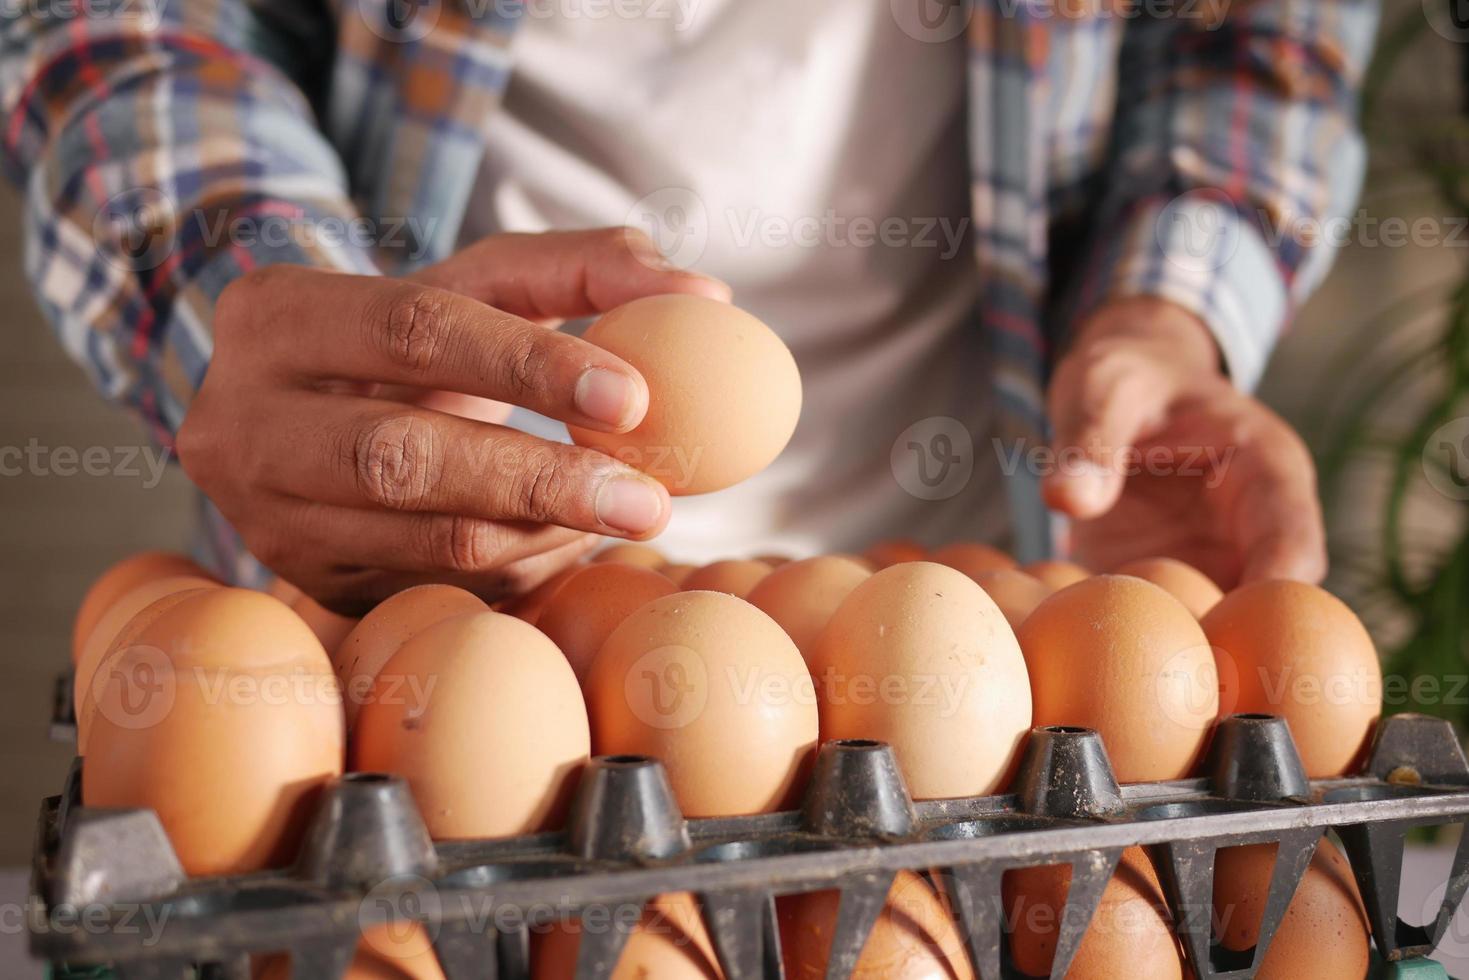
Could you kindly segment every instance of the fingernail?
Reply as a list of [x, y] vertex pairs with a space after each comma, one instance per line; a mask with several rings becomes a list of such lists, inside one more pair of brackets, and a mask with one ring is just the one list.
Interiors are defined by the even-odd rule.
[[578, 381], [574, 397], [576, 408], [586, 417], [623, 429], [633, 422], [641, 400], [641, 393], [638, 385], [624, 374], [603, 368], [593, 368], [584, 372]]
[[661, 519], [663, 511], [663, 496], [648, 480], [618, 476], [607, 480], [599, 490], [596, 501], [596, 516], [604, 526], [629, 534], [642, 534], [655, 528]]
[[687, 273], [698, 293], [708, 298], [727, 303], [731, 301], [733, 296], [732, 287], [720, 279], [697, 273]]

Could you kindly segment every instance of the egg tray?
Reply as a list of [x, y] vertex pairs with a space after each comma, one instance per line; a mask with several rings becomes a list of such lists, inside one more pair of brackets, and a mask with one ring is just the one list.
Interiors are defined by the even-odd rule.
[[[1377, 953], [1402, 976], [1439, 969], [1424, 960], [1444, 935], [1469, 885], [1469, 833], [1460, 838], [1437, 917], [1419, 926], [1396, 915], [1405, 839], [1415, 828], [1469, 824], [1469, 765], [1448, 722], [1419, 715], [1397, 715], [1379, 726], [1366, 769], [1354, 778], [1308, 781], [1284, 721], [1264, 715], [1236, 715], [1218, 725], [1200, 779], [1118, 786], [1098, 734], [1082, 728], [1038, 727], [1028, 739], [1011, 795], [914, 803], [888, 745], [858, 740], [828, 742], [818, 752], [801, 810], [749, 817], [684, 820], [660, 762], [640, 757], [599, 757], [589, 763], [574, 797], [566, 831], [503, 840], [431, 842], [402, 779], [378, 774], [348, 774], [323, 793], [293, 869], [233, 877], [187, 878], [154, 811], [88, 808], [79, 802], [80, 762], [73, 765], [63, 794], [43, 802], [28, 909], [33, 954], [68, 966], [109, 964], [119, 980], [247, 980], [250, 954], [289, 951], [296, 980], [338, 980], [351, 959], [362, 930], [388, 921], [418, 920], [428, 929], [447, 980], [514, 980], [529, 976], [531, 933], [557, 920], [584, 916], [577, 980], [608, 978], [647, 899], [668, 892], [693, 892], [728, 980], [782, 977], [774, 896], [839, 888], [828, 978], [848, 976], [900, 870], [915, 870], [941, 881], [981, 980], [1021, 978], [1005, 955], [1000, 883], [1006, 869], [1068, 863], [1073, 873], [1057, 938], [1052, 978], [1063, 977], [1123, 849], [1141, 844], [1154, 863], [1187, 958], [1199, 980], [1252, 977], [1323, 834], [1331, 830], [1343, 845], [1365, 903]], [[1279, 843], [1256, 948], [1232, 953], [1210, 940], [1213, 856], [1221, 846]]]

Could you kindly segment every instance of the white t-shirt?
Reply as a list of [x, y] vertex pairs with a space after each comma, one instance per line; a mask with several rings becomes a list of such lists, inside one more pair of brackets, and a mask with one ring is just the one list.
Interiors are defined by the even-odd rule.
[[[930, 545], [963, 538], [993, 540], [1007, 533], [1008, 517], [992, 435], [989, 353], [972, 315], [980, 283], [971, 248], [965, 118], [965, 42], [919, 41], [902, 32], [887, 4], [846, 0], [643, 0], [644, 17], [617, 17], [622, 5], [561, 2], [527, 4], [505, 106], [488, 127], [487, 152], [462, 237], [467, 242], [492, 233], [633, 224], [646, 228], [678, 263], [729, 282], [737, 304], [775, 328], [796, 355], [804, 383], [804, 409], [795, 437], [773, 466], [741, 485], [712, 495], [675, 499], [673, 520], [657, 545], [676, 560], [696, 561], [769, 552], [796, 554], [859, 549], [884, 537], [913, 537]], [[919, 485], [893, 461], [931, 448], [962, 456], [971, 447], [974, 470], [966, 483], [951, 475], [945, 486]]]

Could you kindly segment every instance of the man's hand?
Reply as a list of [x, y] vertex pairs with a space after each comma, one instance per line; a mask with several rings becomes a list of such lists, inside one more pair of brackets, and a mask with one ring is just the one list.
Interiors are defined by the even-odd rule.
[[490, 599], [527, 590], [581, 556], [602, 534], [642, 540], [660, 532], [669, 518], [670, 500], [660, 483], [596, 451], [546, 441], [477, 419], [496, 416], [487, 399], [518, 405], [566, 422], [607, 431], [626, 431], [640, 423], [649, 405], [646, 384], [634, 367], [589, 343], [547, 328], [563, 318], [589, 316], [646, 295], [685, 291], [728, 301], [727, 286], [662, 264], [647, 236], [623, 228], [590, 232], [495, 236], [408, 281], [362, 277], [288, 266], [264, 268], [230, 285], [216, 306], [212, 363], [176, 438], [181, 464], [268, 567], [333, 609], [349, 613], [413, 584], [433, 581], [460, 584]]
[[1273, 577], [1319, 582], [1326, 570], [1325, 538], [1311, 455], [1293, 429], [1258, 401], [1236, 390], [1222, 374], [1217, 349], [1205, 325], [1189, 312], [1165, 300], [1137, 296], [1111, 302], [1084, 321], [1053, 376], [1048, 397], [1059, 463], [1042, 484], [1047, 504], [1074, 519], [1075, 557], [1090, 567], [1105, 570], [1136, 557], [1171, 556], [1190, 563], [1228, 589], [1241, 582]]

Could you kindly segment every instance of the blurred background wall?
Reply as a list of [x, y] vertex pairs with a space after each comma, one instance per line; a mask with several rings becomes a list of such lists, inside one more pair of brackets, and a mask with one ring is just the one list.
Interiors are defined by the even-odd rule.
[[[89, 581], [111, 562], [137, 549], [186, 547], [192, 510], [188, 483], [174, 467], [156, 487], [146, 477], [62, 475], [40, 471], [0, 477], [0, 619], [6, 624], [5, 682], [0, 684], [0, 867], [27, 864], [39, 800], [58, 788], [72, 751], [46, 738], [53, 682], [66, 663], [73, 608]], [[1325, 443], [1334, 418], [1372, 392], [1372, 382], [1358, 377], [1363, 366], [1381, 362], [1375, 342], [1408, 348], [1443, 329], [1446, 293], [1464, 273], [1469, 231], [1455, 243], [1388, 245], [1364, 228], [1344, 248], [1328, 285], [1313, 299], [1282, 346], [1262, 390], [1268, 401], [1307, 431], [1317, 449]], [[21, 274], [18, 200], [7, 192], [0, 204], [0, 307], [6, 319], [4, 356], [0, 358], [0, 447], [137, 447], [148, 444], [132, 420], [103, 403], [77, 367], [69, 362], [35, 310]], [[1363, 203], [1364, 215], [1435, 221], [1446, 236], [1455, 217], [1424, 173], [1417, 141], [1442, 129], [1453, 139], [1462, 102], [1460, 45], [1425, 32], [1396, 72], [1378, 109], [1386, 124], [1375, 136], [1373, 171]], [[1370, 577], [1385, 492], [1382, 475], [1369, 466], [1352, 470], [1349, 499], [1332, 513], [1332, 534], [1339, 548], [1364, 549], [1350, 560]], [[1431, 539], [1449, 539], [1464, 516], [1464, 504], [1429, 496], [1419, 529]], [[1434, 391], [1431, 378], [1384, 412], [1411, 416], [1414, 404]], [[1390, 0], [1385, 21], [1423, 15], [1419, 0]]]

